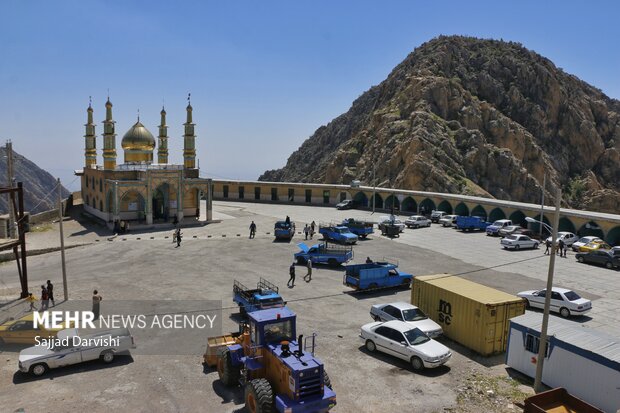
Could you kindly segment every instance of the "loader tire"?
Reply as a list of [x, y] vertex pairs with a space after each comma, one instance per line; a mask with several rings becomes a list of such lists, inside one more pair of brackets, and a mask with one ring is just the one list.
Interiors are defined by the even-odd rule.
[[259, 379], [255, 379], [246, 384], [245, 391], [245, 401], [247, 410], [252, 413], [274, 413], [274, 393], [271, 385], [267, 379], [261, 378]]
[[240, 369], [232, 364], [232, 357], [230, 353], [229, 349], [225, 348], [221, 353], [217, 365], [217, 369], [219, 377], [223, 384], [227, 386], [234, 386], [239, 384], [240, 374]]

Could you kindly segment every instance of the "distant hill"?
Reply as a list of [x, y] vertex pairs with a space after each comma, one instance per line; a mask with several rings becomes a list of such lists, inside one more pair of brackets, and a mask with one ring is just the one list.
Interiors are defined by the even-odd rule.
[[[292, 154], [283, 168], [265, 172], [258, 180], [349, 184], [355, 178], [368, 185], [391, 186], [397, 188], [466, 194], [525, 202], [539, 203], [544, 172], [547, 174], [546, 199], [553, 203], [554, 188], [562, 186], [564, 206], [616, 213], [620, 204], [620, 101], [608, 97], [599, 90], [557, 67], [549, 60], [517, 43], [458, 36], [441, 36], [420, 46], [395, 68], [381, 84], [372, 87], [353, 102], [349, 111], [321, 127]], [[376, 163], [376, 181], [372, 179]]]
[[[40, 168], [37, 165], [13, 150], [13, 165], [14, 175], [16, 182], [22, 182], [24, 190], [24, 203], [25, 211], [29, 211], [33, 214], [56, 208], [57, 204], [57, 193], [54, 189], [56, 185], [56, 179], [51, 174]], [[0, 186], [7, 187], [7, 161], [6, 150], [3, 145], [0, 149]], [[0, 212], [4, 214], [8, 212], [8, 195], [2, 195], [0, 198]], [[63, 187], [62, 190], [63, 199], [69, 196], [69, 191]]]

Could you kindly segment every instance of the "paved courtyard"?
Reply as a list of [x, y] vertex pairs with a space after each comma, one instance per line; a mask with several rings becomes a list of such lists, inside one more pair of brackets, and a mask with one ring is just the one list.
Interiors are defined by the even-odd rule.
[[[397, 290], [364, 295], [350, 294], [342, 284], [342, 270], [316, 268], [311, 284], [301, 281], [303, 270], [298, 268], [298, 281], [294, 289], [285, 288], [289, 266], [301, 235], [296, 235], [293, 243], [274, 243], [272, 234], [274, 221], [289, 215], [300, 231], [304, 223], [330, 221], [350, 217], [378, 220], [379, 215], [363, 211], [339, 211], [329, 208], [247, 203], [214, 202], [214, 219], [222, 221], [200, 227], [185, 228], [181, 249], [173, 247], [170, 230], [152, 231], [109, 238], [105, 230], [94, 231], [72, 223], [65, 232], [68, 244], [89, 244], [67, 250], [67, 265], [71, 300], [88, 300], [96, 287], [104, 298], [102, 312], [109, 300], [221, 300], [224, 331], [237, 331], [237, 312], [231, 300], [233, 279], [252, 286], [261, 276], [279, 285], [289, 307], [297, 313], [298, 333], [318, 332], [316, 355], [324, 362], [338, 397], [336, 412], [412, 411], [419, 412], [440, 412], [449, 407], [458, 411], [457, 392], [472, 374], [505, 375], [502, 356], [482, 358], [448, 340], [443, 340], [453, 351], [453, 358], [445, 367], [415, 374], [407, 364], [386, 356], [366, 353], [358, 337], [360, 325], [371, 321], [368, 312], [371, 305], [395, 300], [409, 301], [410, 291]], [[137, 354], [106, 367], [98, 363], [89, 363], [55, 371], [37, 380], [16, 372], [18, 349], [1, 352], [4, 362], [0, 367], [0, 396], [3, 411], [65, 411], [69, 405], [74, 411], [86, 411], [193, 412], [197, 411], [224, 412], [243, 411], [243, 391], [225, 389], [217, 379], [217, 372], [201, 366], [206, 339], [187, 344], [193, 351], [193, 355], [150, 356]], [[355, 246], [355, 262], [363, 262], [367, 256], [377, 259], [385, 257], [397, 258], [402, 270], [415, 274], [452, 273], [511, 293], [545, 286], [548, 259], [540, 250], [511, 252], [500, 249], [498, 239], [475, 233], [463, 234], [450, 229], [434, 227], [407, 231], [393, 241], [376, 234]], [[578, 264], [569, 251], [569, 257], [556, 259], [556, 284], [573, 289], [594, 301], [592, 313], [575, 321], [620, 336], [620, 292], [615, 288], [620, 272]], [[53, 278], [57, 297], [62, 297], [59, 252], [29, 258], [30, 290]], [[15, 262], [0, 264], [0, 297], [11, 297], [18, 288]], [[52, 234], [30, 234], [32, 246], [45, 236], [48, 244], [54, 242]], [[247, 239], [251, 219], [258, 225], [256, 240]], [[14, 303], [3, 307], [19, 310]]]

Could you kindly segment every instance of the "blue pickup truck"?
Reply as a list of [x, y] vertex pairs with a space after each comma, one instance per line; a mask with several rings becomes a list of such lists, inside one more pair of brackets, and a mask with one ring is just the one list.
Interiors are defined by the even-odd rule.
[[295, 231], [295, 223], [293, 222], [288, 223], [285, 221], [277, 221], [274, 226], [274, 232], [276, 240], [282, 239], [286, 239], [290, 240], [293, 238]]
[[402, 273], [397, 270], [398, 265], [386, 262], [375, 262], [363, 264], [347, 265], [345, 274], [343, 278], [343, 284], [358, 290], [394, 287], [400, 287], [409, 288], [411, 284], [413, 276], [412, 274]]
[[486, 227], [486, 234], [492, 236], [498, 236], [499, 234], [499, 230], [507, 226], [509, 226], [513, 225], [512, 221], [507, 219], [499, 219], [501, 220], [497, 220], [490, 225]]
[[307, 263], [307, 259], [311, 259], [313, 264], [326, 264], [336, 266], [350, 261], [353, 257], [353, 246], [336, 244], [327, 242], [323, 242], [309, 247], [304, 243], [299, 243], [298, 246], [300, 247], [301, 251], [294, 254], [294, 257], [298, 264], [302, 265]]
[[235, 279], [233, 286], [233, 301], [239, 305], [239, 310], [242, 315], [255, 311], [270, 308], [282, 307], [286, 304], [279, 294], [279, 288], [261, 277], [255, 289], [248, 288]]
[[319, 233], [322, 234], [324, 239], [338, 243], [347, 244], [355, 244], [358, 240], [358, 236], [352, 233], [347, 227], [343, 226], [336, 226], [331, 225], [327, 226], [319, 226]]
[[344, 220], [343, 220], [341, 225], [346, 227], [354, 234], [361, 238], [366, 238], [370, 234], [374, 233], [374, 225], [372, 222], [360, 221], [353, 218], [349, 218]]
[[491, 223], [485, 221], [484, 218], [477, 216], [458, 216], [456, 221], [455, 226], [457, 230], [468, 231], [485, 231]]

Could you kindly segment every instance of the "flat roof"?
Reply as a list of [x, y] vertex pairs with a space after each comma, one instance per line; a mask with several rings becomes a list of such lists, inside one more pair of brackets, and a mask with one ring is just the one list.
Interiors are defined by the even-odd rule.
[[419, 281], [427, 283], [470, 299], [485, 304], [499, 304], [507, 302], [518, 302], [524, 300], [514, 295], [479, 284], [451, 274], [435, 274], [433, 275], [426, 275], [416, 276], [413, 278], [414, 282]]

